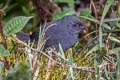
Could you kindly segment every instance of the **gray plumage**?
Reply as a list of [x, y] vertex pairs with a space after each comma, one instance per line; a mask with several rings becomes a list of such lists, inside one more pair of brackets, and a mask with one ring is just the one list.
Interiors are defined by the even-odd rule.
[[[61, 44], [64, 51], [73, 46], [76, 41], [77, 41], [79, 33], [84, 29], [84, 25], [83, 27], [82, 23], [78, 17], [71, 15], [69, 15], [64, 17], [61, 19], [56, 21], [48, 22], [45, 27], [45, 28], [48, 28], [48, 29], [47, 30], [45, 33], [45, 37], [48, 38], [46, 42], [46, 45], [53, 47], [58, 51], [59, 51], [59, 43]], [[35, 29], [31, 35], [30, 34], [29, 39], [31, 39], [31, 41], [35, 40], [36, 42], [38, 41], [39, 33], [39, 28]], [[50, 27], [49, 28], [47, 27], [50, 25], [53, 24], [57, 24]], [[27, 37], [29, 36], [27, 35], [26, 35]]]

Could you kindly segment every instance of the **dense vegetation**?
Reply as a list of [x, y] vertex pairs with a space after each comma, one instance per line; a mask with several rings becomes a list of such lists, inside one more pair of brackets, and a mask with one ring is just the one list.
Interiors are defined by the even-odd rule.
[[[120, 80], [120, 36], [119, 38], [120, 32], [120, 0], [64, 0], [0, 0], [0, 80]], [[68, 15], [72, 15], [74, 14], [80, 18], [86, 28], [83, 33], [80, 33], [79, 38], [73, 47], [64, 52], [60, 44], [59, 46], [61, 53], [58, 53], [52, 49], [48, 50], [45, 51], [45, 46], [44, 48], [45, 42], [42, 38], [43, 38], [44, 31], [42, 27], [44, 26], [46, 22], [57, 20], [62, 18], [63, 16]], [[31, 33], [35, 28], [41, 26], [39, 40], [37, 47], [34, 47], [34, 43], [29, 42], [28, 44], [24, 42], [19, 40], [16, 36], [15, 33], [22, 31], [31, 34]]]

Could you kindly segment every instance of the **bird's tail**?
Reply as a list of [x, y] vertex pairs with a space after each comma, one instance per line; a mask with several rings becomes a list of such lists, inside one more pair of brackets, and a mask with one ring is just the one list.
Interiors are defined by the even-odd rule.
[[28, 43], [28, 42], [30, 39], [30, 35], [26, 33], [22, 32], [17, 32], [19, 33], [16, 33], [18, 39], [27, 43]]

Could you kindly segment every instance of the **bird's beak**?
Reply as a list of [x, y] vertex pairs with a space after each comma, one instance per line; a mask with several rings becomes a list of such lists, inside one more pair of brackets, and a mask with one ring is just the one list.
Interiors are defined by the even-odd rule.
[[85, 28], [83, 25], [80, 29], [74, 32], [75, 33], [77, 34], [84, 30]]
[[77, 31], [77, 33], [81, 33], [80, 32], [85, 30], [85, 27], [83, 26], [81, 26], [80, 30]]

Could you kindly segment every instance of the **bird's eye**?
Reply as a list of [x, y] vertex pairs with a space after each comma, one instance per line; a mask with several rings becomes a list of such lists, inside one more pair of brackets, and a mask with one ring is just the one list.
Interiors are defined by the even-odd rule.
[[75, 27], [79, 25], [77, 24], [72, 25]]
[[76, 23], [72, 25], [75, 27], [78, 28], [80, 27], [80, 24], [78, 23]]

